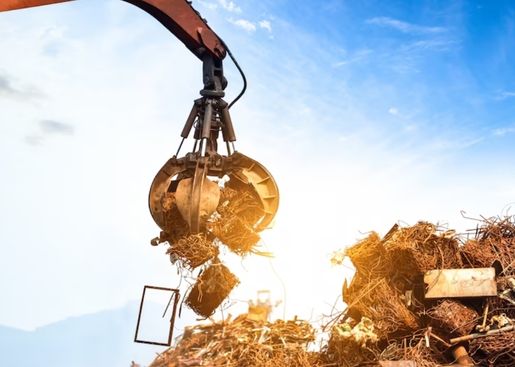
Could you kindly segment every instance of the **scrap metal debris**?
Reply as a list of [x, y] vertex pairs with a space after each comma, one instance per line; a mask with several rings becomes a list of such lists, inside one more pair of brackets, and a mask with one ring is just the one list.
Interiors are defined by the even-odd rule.
[[212, 264], [204, 271], [200, 275], [186, 298], [185, 304], [197, 313], [197, 314], [207, 318], [213, 314], [213, 313], [239, 282], [238, 278], [223, 264], [218, 262]]
[[244, 314], [232, 321], [215, 322], [205, 325], [198, 325], [186, 329], [182, 338], [175, 347], [167, 350], [159, 355], [149, 367], [157, 367], [211, 366], [270, 367], [288, 367], [293, 366], [300, 367], [321, 366], [317, 353], [307, 351], [308, 343], [315, 341], [315, 332], [312, 326], [306, 321], [295, 319], [286, 321], [280, 320], [273, 322], [261, 322], [248, 319]]
[[450, 335], [466, 335], [473, 331], [479, 319], [479, 315], [477, 311], [472, 308], [465, 305], [460, 302], [453, 300], [444, 300], [439, 302], [433, 307], [426, 312], [431, 319], [432, 324], [437, 325], [439, 330], [443, 330]]
[[[354, 264], [356, 272], [350, 285], [342, 291], [347, 308], [335, 322], [355, 324], [361, 320], [370, 320], [378, 337], [377, 342], [350, 349], [347, 343], [343, 343], [332, 335], [326, 348], [326, 357], [337, 366], [373, 365], [379, 361], [412, 361], [418, 366], [438, 366], [455, 363], [474, 363], [478, 366], [515, 366], [515, 217], [483, 219], [471, 239], [427, 222], [420, 222], [412, 226], [402, 228], [396, 225], [382, 238], [374, 232], [344, 251]], [[485, 268], [492, 269], [492, 274], [498, 293], [491, 296], [475, 297], [466, 297], [466, 292], [461, 291], [449, 298], [426, 296], [432, 285], [423, 283], [427, 274], [470, 274], [469, 284], [475, 284], [474, 271], [483, 276], [487, 273]], [[436, 276], [445, 289], [448, 279]], [[448, 283], [448, 293], [454, 292], [455, 285]], [[336, 262], [342, 262], [340, 254]], [[340, 347], [340, 353], [333, 352]], [[460, 273], [461, 269], [470, 269]]]
[[372, 321], [366, 317], [363, 317], [359, 323], [353, 326], [347, 322], [333, 326], [333, 330], [335, 333], [343, 338], [351, 338], [358, 344], [362, 347], [364, 347], [368, 344], [377, 342], [378, 338], [374, 331], [374, 326]]
[[[315, 340], [315, 328], [303, 321], [298, 320], [270, 322], [251, 320], [245, 314], [232, 321], [219, 322], [187, 328], [179, 343], [157, 357], [150, 367], [217, 366], [320, 366], [331, 367], [378, 366], [404, 366], [433, 367], [449, 365], [506, 367], [515, 365], [515, 217], [484, 219], [471, 236], [460, 235], [425, 221], [408, 227], [395, 226], [383, 237], [373, 232], [344, 251], [335, 253], [333, 263], [341, 263], [347, 255], [357, 270], [349, 286], [344, 283], [343, 298], [347, 305], [343, 312], [335, 316], [320, 330], [328, 334], [327, 340], [308, 352], [307, 345]], [[429, 284], [424, 284], [425, 274], [444, 274], [493, 274], [497, 295], [467, 297], [460, 292], [450, 297], [428, 297]], [[202, 297], [210, 299], [208, 281], [209, 268], [203, 272], [188, 298]]]
[[171, 244], [167, 251], [170, 257], [172, 263], [179, 263], [181, 266], [193, 270], [219, 255], [219, 249], [206, 234], [201, 233], [199, 234], [190, 234], [182, 237], [175, 242]]
[[[259, 199], [249, 191], [241, 190], [235, 190], [229, 187], [221, 187], [220, 192], [220, 198], [216, 210], [206, 221], [206, 225], [202, 232], [205, 239], [211, 241], [214, 246], [226, 245], [232, 251], [242, 256], [254, 252], [255, 247], [260, 240], [259, 231], [259, 224], [265, 213]], [[166, 225], [159, 237], [152, 240], [152, 244], [167, 243], [171, 246], [177, 245], [178, 242], [186, 240], [192, 235], [188, 224], [179, 211], [174, 192], [166, 192], [161, 199], [161, 207], [163, 211]], [[192, 260], [187, 253], [178, 253], [176, 258], [181, 258], [188, 262], [195, 264], [197, 253]]]
[[181, 213], [180, 207], [175, 192], [165, 192], [160, 199], [160, 206], [163, 212], [164, 228], [159, 237], [151, 241], [152, 245], [163, 243], [169, 244], [167, 252], [170, 256], [170, 261], [180, 269], [191, 271], [200, 268], [201, 274], [187, 296], [185, 304], [200, 315], [206, 317], [210, 316], [239, 282], [229, 269], [222, 264], [219, 258], [221, 247], [225, 245], [231, 251], [241, 256], [252, 253], [269, 257], [269, 253], [259, 251], [256, 247], [260, 239], [259, 231], [261, 230], [260, 223], [266, 213], [257, 196], [252, 194], [253, 191], [240, 188], [236, 191], [227, 184], [220, 188], [215, 212], [207, 218], [203, 219], [204, 226], [200, 233], [192, 233], [187, 221]]

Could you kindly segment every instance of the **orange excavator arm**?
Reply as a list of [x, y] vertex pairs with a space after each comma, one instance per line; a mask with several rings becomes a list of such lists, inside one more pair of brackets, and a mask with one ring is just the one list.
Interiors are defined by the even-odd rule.
[[[209, 27], [206, 22], [187, 0], [122, 0], [136, 6], [153, 16], [156, 19], [179, 39], [193, 53], [200, 59], [204, 61], [207, 54], [215, 60], [222, 60], [226, 55], [226, 47], [221, 39]], [[0, 12], [4, 11], [20, 9], [66, 2], [74, 0], [2, 0], [0, 3]]]

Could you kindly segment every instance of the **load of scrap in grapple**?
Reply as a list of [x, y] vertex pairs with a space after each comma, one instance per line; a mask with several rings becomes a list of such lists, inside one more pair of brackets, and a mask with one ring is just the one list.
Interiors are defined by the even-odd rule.
[[[382, 361], [409, 361], [417, 366], [438, 366], [450, 364], [485, 366], [515, 366], [515, 222], [513, 217], [482, 219], [474, 232], [460, 235], [427, 222], [421, 222], [409, 227], [394, 226], [383, 238], [374, 232], [344, 251], [336, 254], [335, 261], [339, 262], [348, 255], [357, 270], [349, 286], [344, 283], [343, 296], [348, 308], [332, 323], [330, 340], [325, 348], [324, 357], [328, 363], [340, 366], [374, 365]], [[475, 279], [476, 275], [484, 274], [492, 274], [491, 279]], [[489, 295], [481, 296], [472, 293], [484, 292], [484, 287]], [[461, 284], [459, 278], [460, 274], [468, 274]], [[454, 275], [455, 279], [446, 279], [446, 274]], [[462, 288], [453, 290], [453, 282]], [[467, 290], [467, 281], [474, 288]]]
[[187, 271], [192, 271], [201, 268], [196, 281], [192, 286], [185, 298], [185, 304], [198, 314], [204, 317], [209, 317], [228, 296], [232, 290], [239, 282], [238, 278], [222, 263], [219, 256], [221, 248], [224, 246], [241, 257], [251, 253], [266, 254], [258, 250], [259, 232], [263, 229], [259, 226], [263, 218], [264, 210], [258, 199], [250, 189], [236, 190], [227, 185], [219, 187], [220, 193], [219, 200], [215, 210], [205, 221], [200, 233], [192, 233], [189, 225], [181, 213], [177, 204], [176, 193], [172, 192], [165, 192], [161, 197], [161, 204], [164, 221], [163, 230], [158, 238], [153, 243], [165, 243], [169, 245], [167, 252], [172, 263]]

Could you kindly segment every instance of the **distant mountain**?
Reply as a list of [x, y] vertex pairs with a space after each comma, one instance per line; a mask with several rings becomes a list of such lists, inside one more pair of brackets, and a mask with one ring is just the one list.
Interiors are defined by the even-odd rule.
[[[133, 342], [139, 304], [135, 302], [130, 302], [124, 308], [102, 311], [97, 313], [74, 317], [45, 326], [32, 331], [24, 331], [8, 327], [0, 326], [0, 366], [12, 367], [129, 367], [133, 360], [145, 366], [151, 363], [157, 353], [163, 351], [166, 347], [138, 344]], [[191, 324], [193, 320], [189, 322], [179, 319], [175, 325], [174, 337], [178, 336], [186, 324]], [[162, 312], [162, 307], [154, 305], [149, 308], [155, 313]]]

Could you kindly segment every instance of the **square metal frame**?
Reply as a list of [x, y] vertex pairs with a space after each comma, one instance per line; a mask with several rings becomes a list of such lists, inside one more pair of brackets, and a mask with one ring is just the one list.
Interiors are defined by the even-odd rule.
[[[179, 290], [177, 289], [162, 287], [145, 285], [143, 289], [139, 310], [134, 340], [134, 342], [138, 343], [154, 345], [165, 346], [171, 346], [172, 342], [174, 322], [175, 322], [175, 317], [180, 296], [179, 294]], [[150, 341], [138, 339], [138, 335], [141, 318], [146, 291], [148, 289], [174, 292], [170, 299], [166, 308], [165, 313], [168, 308], [173, 300], [173, 306], [172, 315], [170, 321], [170, 325], [167, 342], [160, 342]]]

